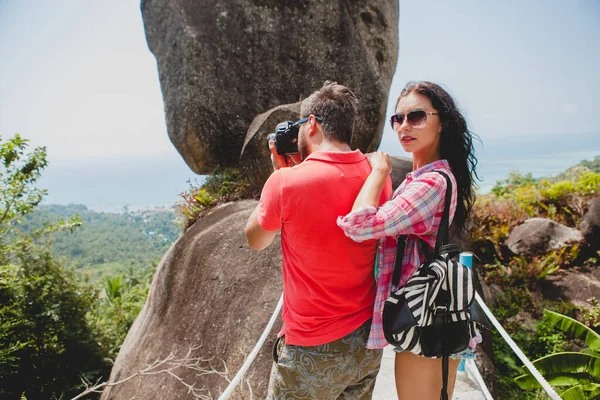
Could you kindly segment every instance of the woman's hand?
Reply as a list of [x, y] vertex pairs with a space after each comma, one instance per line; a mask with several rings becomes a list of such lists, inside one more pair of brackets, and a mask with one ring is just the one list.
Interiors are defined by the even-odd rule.
[[391, 172], [391, 166], [388, 154], [381, 151], [367, 154], [367, 159], [370, 164], [372, 169], [356, 199], [352, 209], [353, 211], [364, 206], [371, 206], [376, 208], [379, 206], [382, 192]]
[[380, 171], [386, 175], [391, 173], [392, 168], [389, 159], [389, 155], [381, 150], [376, 152], [367, 154], [367, 159], [371, 166], [374, 171]]

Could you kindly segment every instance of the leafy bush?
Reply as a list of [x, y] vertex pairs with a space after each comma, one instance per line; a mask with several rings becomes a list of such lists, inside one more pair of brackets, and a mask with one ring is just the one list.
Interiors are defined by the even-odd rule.
[[496, 182], [495, 186], [491, 189], [491, 193], [499, 197], [504, 196], [511, 193], [514, 189], [522, 187], [526, 187], [538, 184], [538, 180], [533, 177], [531, 173], [528, 173], [524, 175], [521, 174], [517, 171], [510, 173], [508, 178]]
[[594, 197], [600, 196], [600, 173], [591, 172], [587, 170], [583, 170], [568, 176], [573, 180], [565, 180], [554, 182], [545, 179], [538, 181], [532, 178], [530, 174], [524, 175], [517, 173], [512, 173], [508, 179], [498, 182], [490, 194], [480, 195], [475, 202], [471, 216], [470, 243], [476, 243], [489, 240], [496, 246], [496, 253], [500, 253], [500, 247], [514, 228], [528, 218], [535, 217], [549, 218], [567, 226], [576, 227], [584, 214], [590, 199]]
[[226, 202], [239, 200], [246, 198], [255, 198], [259, 194], [238, 169], [229, 168], [222, 171], [218, 169], [208, 176], [204, 184], [200, 187], [195, 187], [191, 185], [188, 191], [180, 194], [181, 200], [177, 205], [177, 210], [180, 216], [180, 221], [185, 231], [194, 223], [206, 212], [215, 206]]
[[538, 283], [549, 275], [553, 274], [558, 271], [561, 267], [567, 267], [578, 257], [577, 244], [570, 247], [565, 247], [558, 250], [554, 250], [542, 255], [530, 256], [521, 255], [510, 258], [506, 265], [498, 262], [483, 267], [487, 282], [499, 284], [503, 287], [516, 287], [523, 286], [530, 290], [534, 290], [538, 288]]
[[512, 199], [496, 198], [490, 195], [478, 196], [474, 205], [471, 217], [471, 222], [472, 228], [470, 232], [470, 241], [473, 242], [484, 240], [489, 240], [498, 245], [504, 242], [514, 227], [520, 224], [525, 220], [527, 216], [516, 200]]
[[592, 308], [583, 307], [581, 308], [582, 316], [582, 322], [587, 326], [597, 331], [600, 326], [600, 304], [596, 298], [592, 297], [592, 298], [587, 300], [591, 303]]
[[96, 300], [96, 291], [84, 284], [74, 272], [65, 269], [54, 261], [48, 251], [39, 249], [18, 255], [15, 265], [4, 265], [0, 267], [0, 296], [2, 300], [0, 308], [0, 382], [0, 396], [14, 397], [23, 393], [30, 399], [59, 397], [63, 394], [73, 395], [81, 391], [80, 374], [92, 380], [108, 373], [110, 367], [103, 361], [104, 356], [86, 319], [87, 314]]

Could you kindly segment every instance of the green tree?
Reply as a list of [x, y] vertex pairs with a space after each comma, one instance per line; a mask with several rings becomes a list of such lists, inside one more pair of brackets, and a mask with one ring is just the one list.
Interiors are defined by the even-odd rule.
[[143, 268], [131, 269], [124, 275], [119, 275], [112, 277], [105, 277], [103, 283], [103, 297], [97, 301], [88, 317], [96, 332], [97, 341], [102, 348], [102, 352], [110, 359], [115, 359], [130, 328], [143, 306], [148, 294], [153, 274], [157, 264], [153, 262]]
[[28, 400], [58, 398], [64, 395], [75, 394], [81, 390], [80, 375], [93, 379], [108, 371], [101, 352], [86, 318], [97, 296], [96, 292], [82, 282], [74, 272], [66, 269], [52, 257], [49, 248], [49, 234], [59, 230], [72, 230], [82, 222], [76, 217], [50, 225], [46, 224], [31, 232], [25, 232], [20, 229], [22, 218], [38, 207], [46, 191], [36, 188], [35, 184], [47, 162], [45, 147], [40, 147], [27, 154], [28, 141], [17, 135], [6, 141], [0, 141], [0, 398], [19, 399], [24, 394]]
[[71, 205], [40, 205], [36, 210], [25, 217], [21, 225], [24, 232], [33, 232], [45, 225], [53, 225], [70, 215], [77, 214], [83, 222], [83, 227], [74, 234], [59, 232], [52, 235], [52, 253], [58, 258], [63, 258], [68, 265], [81, 270], [93, 281], [101, 281], [107, 276], [115, 276], [121, 274], [127, 274], [129, 269], [143, 269], [155, 259], [160, 259], [170, 246], [181, 234], [181, 227], [176, 224], [174, 210], [162, 209], [131, 211], [126, 214], [88, 210], [85, 206], [69, 204]]

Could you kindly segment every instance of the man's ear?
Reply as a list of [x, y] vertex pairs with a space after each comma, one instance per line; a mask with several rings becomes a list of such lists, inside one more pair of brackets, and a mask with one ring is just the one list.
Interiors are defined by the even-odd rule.
[[318, 122], [315, 117], [311, 114], [307, 123], [308, 126], [307, 133], [308, 136], [312, 136], [320, 131], [319, 127]]

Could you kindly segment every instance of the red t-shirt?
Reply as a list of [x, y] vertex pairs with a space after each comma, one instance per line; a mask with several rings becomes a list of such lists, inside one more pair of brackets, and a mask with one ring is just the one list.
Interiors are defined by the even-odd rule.
[[[292, 168], [284, 168], [274, 172], [265, 183], [261, 196], [258, 221], [262, 228], [269, 231], [281, 229], [283, 264], [284, 299], [282, 316], [284, 325], [280, 335], [286, 334], [286, 344], [310, 346], [328, 343], [341, 338], [356, 329], [372, 316], [375, 295], [374, 266], [377, 242], [371, 239], [359, 244], [348, 238], [336, 223], [336, 219], [349, 213], [359, 192], [372, 169], [365, 155], [357, 150], [350, 152], [314, 152], [299, 165]], [[391, 181], [388, 177], [381, 199], [381, 204], [391, 196]]]

